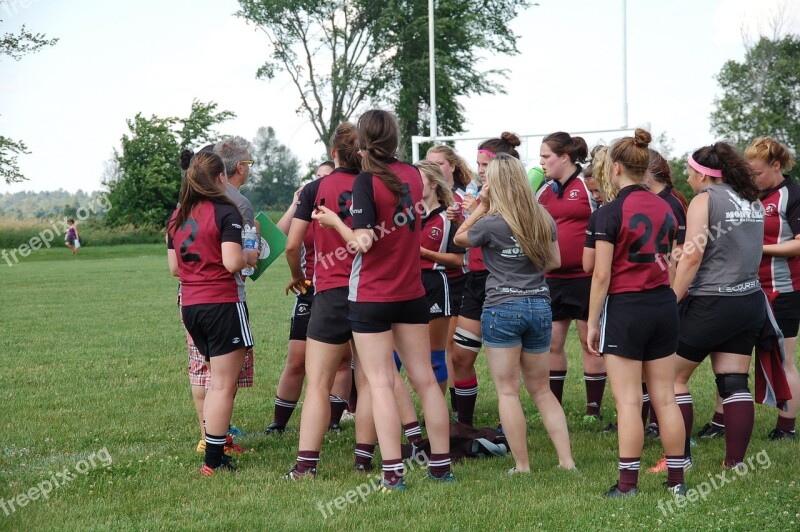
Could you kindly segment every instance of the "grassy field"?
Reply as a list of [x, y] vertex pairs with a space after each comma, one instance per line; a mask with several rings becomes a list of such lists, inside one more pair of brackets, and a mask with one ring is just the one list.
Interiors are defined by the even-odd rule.
[[[641, 473], [641, 497], [623, 501], [606, 501], [599, 495], [616, 481], [616, 437], [597, 433], [602, 425], [582, 423], [584, 390], [574, 359], [564, 397], [579, 474], [556, 470], [556, 456], [529, 399], [524, 400], [529, 421], [529, 447], [534, 473], [506, 478], [505, 472], [513, 463], [510, 457], [456, 465], [457, 484], [434, 485], [419, 468], [408, 475], [409, 491], [386, 496], [370, 494], [325, 517], [320, 508], [368, 480], [352, 472], [353, 425], [346, 422], [342, 434], [327, 436], [318, 479], [297, 484], [280, 479], [294, 462], [299, 411], [282, 437], [266, 437], [261, 432], [271, 418], [275, 388], [285, 357], [291, 300], [282, 294], [288, 271], [281, 260], [259, 282], [249, 285], [248, 296], [256, 347], [256, 386], [238, 394], [233, 422], [249, 434], [241, 443], [254, 452], [239, 459], [239, 473], [202, 479], [198, 473], [202, 458], [194, 452], [198, 431], [186, 375], [186, 349], [175, 303], [176, 281], [168, 275], [163, 245], [87, 247], [75, 258], [65, 249], [39, 250], [11, 268], [0, 262], [0, 292], [5, 303], [0, 310], [0, 387], [4, 411], [0, 419], [0, 529], [341, 529], [471, 530], [476, 529], [676, 529], [757, 530], [798, 529], [800, 521], [799, 444], [767, 441], [776, 411], [757, 406], [755, 434], [747, 455], [760, 458], [746, 475], [726, 474], [734, 481], [719, 486], [724, 442], [699, 442], [694, 449], [696, 465], [686, 476], [690, 488], [715, 478], [718, 487], [682, 508], [667, 509], [662, 476]], [[497, 425], [495, 394], [482, 355], [479, 364], [481, 386], [476, 414], [478, 425]], [[708, 367], [703, 367], [692, 386], [698, 427], [710, 417], [713, 407], [713, 381]], [[649, 440], [641, 463], [645, 469], [660, 457], [660, 444]], [[603, 412], [607, 422], [614, 419], [613, 403], [607, 390]]]

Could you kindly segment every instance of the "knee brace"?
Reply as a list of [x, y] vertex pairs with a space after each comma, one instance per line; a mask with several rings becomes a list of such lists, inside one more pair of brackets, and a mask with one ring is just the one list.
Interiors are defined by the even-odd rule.
[[731, 374], [717, 374], [715, 378], [718, 391], [721, 398], [725, 399], [731, 396], [732, 394], [742, 392], [749, 392], [748, 383], [748, 374], [743, 374], [733, 373]]
[[440, 383], [446, 381], [448, 377], [445, 350], [431, 350], [431, 362], [433, 370], [437, 383]]
[[479, 352], [482, 344], [480, 336], [477, 336], [463, 328], [457, 327], [455, 330], [453, 339], [455, 343], [464, 349], [475, 353]]

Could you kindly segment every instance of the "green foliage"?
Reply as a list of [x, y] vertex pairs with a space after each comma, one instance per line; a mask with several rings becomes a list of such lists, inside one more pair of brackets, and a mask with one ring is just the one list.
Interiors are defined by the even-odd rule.
[[687, 201], [691, 201], [695, 194], [693, 190], [687, 181], [688, 177], [687, 169], [688, 153], [686, 153], [679, 157], [669, 159], [668, 161], [670, 166], [673, 185], [675, 189], [679, 190], [686, 197]]
[[[800, 145], [800, 36], [788, 35], [779, 39], [760, 38], [755, 45], [748, 46], [744, 61], [740, 63], [732, 60], [725, 63], [716, 77], [724, 94], [716, 100], [716, 108], [710, 116], [713, 132], [743, 148], [758, 136], [773, 136], [796, 151]], [[792, 174], [800, 177], [800, 168], [796, 167]]]
[[61, 189], [54, 191], [33, 192], [27, 191], [12, 193], [6, 193], [0, 196], [0, 216], [20, 219], [25, 218], [45, 218], [57, 216], [76, 216], [79, 208], [83, 206], [97, 205], [97, 199], [101, 192], [87, 193], [81, 190], [73, 193]]
[[109, 211], [107, 221], [111, 226], [130, 225], [141, 227], [163, 227], [169, 214], [174, 208], [177, 201], [182, 177], [182, 173], [178, 165], [180, 148], [214, 142], [218, 137], [212, 127], [236, 115], [229, 111], [216, 112], [217, 103], [202, 103], [195, 100], [192, 104], [191, 112], [188, 118], [161, 118], [154, 115], [149, 118], [143, 117], [140, 113], [127, 123], [130, 132], [122, 136], [121, 153], [115, 151], [116, 167], [104, 183], [109, 189], [109, 199], [114, 208]]
[[[58, 38], [48, 39], [45, 34], [29, 32], [23, 24], [18, 33], [5, 33], [0, 36], [0, 58], [7, 55], [18, 62], [25, 55], [37, 52], [44, 47], [56, 45]], [[25, 176], [21, 172], [18, 165], [18, 155], [30, 153], [24, 143], [0, 135], [0, 178], [8, 184], [25, 180]], [[0, 7], [8, 14], [12, 13], [15, 7], [4, 0], [0, 0]]]
[[242, 192], [251, 202], [256, 211], [274, 207], [284, 208], [291, 203], [295, 190], [299, 187], [300, 162], [288, 147], [279, 142], [272, 127], [262, 127], [258, 131], [253, 143], [251, 152], [254, 162], [248, 182], [242, 187]]
[[[65, 217], [53, 218], [45, 218], [17, 219], [0, 217], [0, 248], [10, 250], [29, 243], [33, 237], [50, 239], [50, 246], [57, 248], [62, 247], [66, 228]], [[88, 247], [139, 244], [150, 244], [164, 242], [164, 233], [162, 228], [139, 228], [131, 226], [109, 227], [100, 219], [94, 218], [77, 224], [82, 245]]]

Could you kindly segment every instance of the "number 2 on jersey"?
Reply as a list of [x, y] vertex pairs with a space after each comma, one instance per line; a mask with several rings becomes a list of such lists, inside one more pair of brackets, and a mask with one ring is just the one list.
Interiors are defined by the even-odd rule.
[[[628, 256], [629, 261], [635, 263], [652, 263], [656, 262], [656, 258], [655, 253], [640, 253], [641, 249], [650, 241], [653, 231], [653, 223], [647, 215], [642, 213], [637, 213], [631, 217], [629, 224], [629, 229], [634, 230], [640, 226], [644, 226], [644, 233], [636, 240], [631, 244]], [[663, 223], [657, 233], [653, 242], [656, 253], [669, 253], [675, 233], [675, 225], [673, 217], [667, 213]]]
[[196, 253], [191, 253], [187, 250], [194, 242], [199, 228], [196, 220], [190, 217], [186, 220], [181, 228], [181, 231], [185, 231], [190, 227], [190, 233], [182, 243], [180, 249], [182, 262], [200, 262], [200, 256]]

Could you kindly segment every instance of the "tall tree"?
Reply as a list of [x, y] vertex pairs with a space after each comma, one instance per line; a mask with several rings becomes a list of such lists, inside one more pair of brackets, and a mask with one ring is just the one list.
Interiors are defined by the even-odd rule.
[[[367, 104], [393, 103], [404, 130], [406, 147], [411, 135], [424, 132], [430, 103], [428, 69], [427, 4], [426, 0], [390, 0], [379, 2], [368, 0], [239, 0], [241, 8], [237, 15], [257, 25], [267, 36], [271, 45], [271, 57], [258, 71], [258, 77], [271, 78], [281, 71], [288, 73], [300, 95], [299, 111], [308, 115], [326, 149], [330, 152], [329, 139], [338, 124], [349, 119]], [[491, 78], [498, 70], [481, 70], [476, 67], [481, 51], [495, 54], [516, 54], [516, 37], [507, 26], [520, 9], [530, 4], [528, 0], [438, 0], [436, 8], [437, 118], [440, 134], [450, 134], [462, 131], [464, 123], [463, 110], [456, 99], [460, 96], [487, 93], [503, 90]]]
[[[18, 33], [5, 33], [0, 36], [0, 57], [7, 56], [17, 61], [27, 54], [34, 53], [45, 47], [54, 45], [58, 42], [58, 38], [48, 39], [46, 35], [41, 33], [31, 33], [23, 24]], [[18, 165], [18, 156], [22, 154], [29, 154], [27, 147], [22, 141], [17, 141], [4, 136], [0, 135], [0, 178], [4, 179], [7, 184], [22, 181], [27, 179], [21, 172]], [[9, 3], [5, 0], [0, 0], [0, 6]], [[0, 20], [0, 25], [4, 21]]]
[[121, 152], [115, 151], [114, 158], [116, 162], [111, 164], [104, 184], [109, 190], [108, 199], [113, 207], [108, 213], [106, 220], [111, 226], [128, 225], [162, 227], [170, 211], [174, 209], [178, 197], [182, 176], [178, 163], [180, 148], [213, 142], [218, 136], [212, 127], [236, 115], [229, 111], [216, 112], [217, 104], [193, 101], [190, 115], [186, 118], [152, 116], [147, 118], [139, 114], [127, 122], [129, 133], [123, 135], [121, 142]]
[[254, 162], [248, 182], [243, 187], [242, 192], [251, 202], [255, 209], [259, 210], [279, 207], [283, 208], [291, 203], [295, 191], [299, 185], [299, 176], [301, 169], [300, 161], [287, 147], [278, 141], [275, 131], [272, 127], [262, 127], [258, 131], [253, 143], [251, 152]]
[[[735, 143], [741, 148], [758, 136], [770, 135], [780, 140], [796, 150], [800, 147], [800, 36], [788, 35], [781, 38], [762, 37], [753, 45], [747, 46], [744, 62], [729, 61], [724, 64], [717, 78], [724, 95], [715, 101], [716, 108], [711, 115], [711, 126], [714, 133]], [[800, 175], [800, 169], [794, 169], [794, 175]]]

